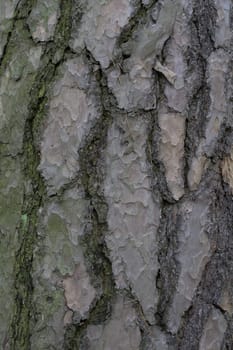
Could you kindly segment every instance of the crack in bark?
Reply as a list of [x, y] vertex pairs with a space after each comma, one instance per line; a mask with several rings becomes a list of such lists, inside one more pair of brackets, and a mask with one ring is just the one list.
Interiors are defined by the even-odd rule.
[[164, 328], [166, 323], [165, 317], [172, 300], [172, 298], [176, 289], [176, 285], [178, 280], [178, 275], [179, 269], [175, 254], [178, 247], [177, 234], [177, 230], [179, 222], [178, 209], [176, 204], [170, 204], [163, 202], [162, 205], [161, 221], [159, 229], [159, 251], [158, 258], [160, 266], [160, 271], [157, 282], [159, 286], [160, 294], [160, 298], [158, 304], [158, 308], [157, 315], [159, 323]]
[[[99, 72], [96, 73], [100, 86], [102, 104], [103, 110], [102, 115], [91, 129], [79, 151], [80, 172], [81, 182], [85, 192], [85, 196], [90, 202], [90, 218], [91, 228], [87, 227], [81, 240], [81, 244], [84, 249], [84, 255], [90, 275], [97, 286], [102, 292], [101, 296], [91, 310], [87, 319], [76, 325], [73, 324], [66, 329], [64, 344], [64, 350], [78, 349], [82, 348], [83, 337], [89, 324], [105, 321], [111, 314], [111, 301], [115, 294], [115, 286], [112, 271], [111, 263], [108, 256], [108, 252], [104, 238], [104, 234], [108, 231], [107, 222], [107, 205], [104, 196], [102, 185], [104, 179], [99, 162], [102, 161], [101, 156], [101, 152], [105, 147], [109, 125], [111, 124], [112, 116], [109, 111], [113, 108], [116, 103], [107, 87], [106, 78], [98, 63], [95, 60], [90, 52], [86, 49], [86, 56], [90, 62], [94, 63], [99, 66]], [[98, 285], [98, 278], [100, 278], [100, 285]]]
[[133, 33], [137, 30], [139, 26], [146, 23], [146, 20], [150, 10], [157, 2], [157, 0], [155, 0], [147, 7], [146, 7], [140, 2], [137, 6], [135, 13], [133, 13], [131, 18], [129, 19], [128, 23], [122, 30], [119, 36], [116, 41], [115, 48], [120, 48], [121, 50], [114, 59], [110, 64], [109, 68], [110, 68], [114, 65], [114, 61], [117, 60], [117, 64], [121, 67], [122, 63], [123, 60], [127, 58], [127, 59], [132, 55], [123, 53], [122, 44], [126, 44], [129, 41], [133, 40]]
[[20, 0], [16, 6], [15, 10], [15, 14], [13, 18], [12, 19], [12, 23], [11, 28], [8, 33], [7, 36], [7, 40], [5, 45], [4, 46], [2, 55], [0, 58], [0, 77], [8, 63], [10, 58], [14, 53], [14, 51], [10, 52], [10, 48], [11, 40], [15, 31], [16, 24], [18, 20], [26, 19], [29, 15], [32, 9], [33, 5], [35, 1], [33, 0]]
[[232, 202], [228, 195], [222, 189], [220, 184], [216, 190], [216, 199], [215, 197], [216, 208], [212, 210], [217, 216], [210, 219], [216, 226], [214, 235], [212, 231], [215, 227], [210, 227], [211, 238], [216, 241], [216, 247], [202, 275], [202, 278], [193, 298], [191, 306], [185, 313], [178, 334], [179, 341], [178, 344], [178, 349], [185, 350], [189, 344], [190, 349], [196, 349], [200, 340], [205, 322], [207, 321], [212, 306], [218, 305], [219, 300], [225, 287], [226, 282], [231, 274], [231, 267], [233, 247], [233, 241], [231, 235], [232, 229], [230, 221]]
[[[218, 303], [226, 278], [232, 273], [231, 268], [233, 252], [232, 229], [231, 215], [232, 211], [231, 197], [225, 184], [221, 183], [222, 188], [217, 188], [216, 206], [212, 210], [219, 215], [213, 218], [214, 225], [219, 221], [222, 226], [214, 229], [208, 236], [216, 242], [217, 248], [206, 267], [190, 307], [185, 313], [177, 336], [173, 336], [167, 331], [165, 317], [177, 284], [179, 266], [176, 260], [175, 252], [178, 245], [176, 231], [179, 222], [178, 209], [183, 200], [175, 204], [168, 191], [164, 174], [163, 166], [158, 159], [158, 154], [154, 140], [158, 127], [152, 115], [150, 124], [151, 130], [147, 144], [147, 158], [158, 181], [152, 184], [152, 192], [162, 196], [162, 216], [159, 230], [159, 249], [158, 258], [160, 266], [156, 282], [160, 297], [156, 316], [157, 324], [165, 333], [168, 340], [174, 340], [174, 349], [197, 349], [203, 327], [213, 306], [226, 313]], [[46, 198], [44, 181], [37, 169], [39, 162], [39, 155], [36, 143], [37, 134], [43, 119], [47, 101], [47, 93], [56, 74], [57, 69], [64, 60], [65, 54], [70, 52], [67, 46], [71, 29], [71, 14], [72, 0], [62, 0], [60, 4], [61, 15], [56, 27], [54, 42], [48, 42], [45, 46], [42, 63], [31, 91], [31, 100], [28, 117], [25, 123], [22, 163], [26, 182], [30, 184], [29, 189], [25, 190], [21, 222], [18, 232], [21, 238], [20, 248], [16, 255], [15, 274], [15, 313], [12, 323], [12, 349], [30, 349], [30, 322], [33, 322], [33, 307], [32, 303], [33, 285], [32, 277], [33, 251], [37, 237], [36, 231], [38, 210]], [[67, 327], [64, 342], [64, 349], [83, 349], [83, 337], [89, 324], [102, 323], [110, 317], [113, 298], [116, 292], [109, 253], [103, 236], [107, 231], [107, 206], [102, 187], [104, 176], [100, 169], [101, 153], [105, 148], [108, 129], [112, 121], [112, 114], [127, 113], [118, 108], [115, 98], [108, 88], [106, 76], [89, 51], [84, 49], [86, 56], [92, 64], [98, 65], [99, 69], [97, 73], [102, 97], [103, 114], [90, 131], [79, 151], [80, 159], [80, 171], [72, 181], [61, 188], [55, 196], [60, 196], [80, 180], [85, 191], [85, 195], [91, 204], [89, 209], [91, 229], [89, 225], [81, 241], [90, 274], [102, 294], [91, 307], [88, 319]], [[195, 1], [194, 12], [191, 22], [193, 26], [193, 34], [192, 51], [186, 53], [188, 67], [193, 65], [197, 75], [193, 94], [189, 100], [187, 111], [189, 116], [186, 123], [185, 152], [185, 175], [187, 175], [189, 162], [194, 153], [197, 142], [203, 135], [210, 103], [210, 90], [206, 83], [207, 71], [207, 58], [215, 50], [212, 29], [215, 25], [216, 10], [210, 0], [201, 2]], [[19, 1], [0, 63], [0, 75], [5, 68], [12, 54], [11, 45], [17, 21], [26, 19], [32, 8], [34, 0]], [[116, 47], [132, 38], [132, 32], [144, 21], [150, 10], [157, 1], [153, 1], [146, 9], [142, 3], [122, 31], [116, 43]], [[150, 325], [145, 319], [140, 303], [129, 289], [130, 297], [136, 306], [142, 338], [147, 336]], [[231, 347], [233, 322], [229, 316], [227, 333], [222, 348], [227, 349]], [[158, 78], [160, 86], [159, 97], [163, 100], [163, 78]], [[214, 188], [217, 181], [209, 181], [211, 173], [207, 176], [208, 186]], [[195, 194], [186, 192], [185, 199], [190, 198], [195, 200]], [[218, 152], [211, 161], [217, 161], [221, 154]], [[122, 52], [122, 58], [117, 56], [118, 62], [125, 58]], [[223, 129], [224, 136], [227, 131], [224, 124]], [[213, 15], [209, 16], [209, 9]], [[187, 190], [187, 181], [184, 186]], [[197, 113], [196, 117], [190, 116]], [[204, 126], [200, 129], [202, 122]]]
[[[194, 10], [190, 20], [191, 36], [191, 43], [190, 48], [186, 51], [185, 56], [188, 68], [188, 75], [191, 75], [193, 71], [196, 73], [197, 77], [194, 81], [192, 94], [189, 98], [187, 109], [188, 118], [186, 124], [187, 125], [185, 141], [185, 175], [186, 181], [185, 186], [187, 189], [187, 175], [190, 162], [195, 153], [198, 144], [196, 140], [199, 140], [204, 137], [205, 127], [207, 123], [206, 116], [208, 113], [210, 106], [210, 87], [206, 84], [207, 72], [207, 60], [211, 53], [215, 50], [213, 38], [213, 28], [215, 27], [216, 19], [216, 9], [211, 5], [209, 0], [208, 3], [201, 1], [201, 2], [194, 0]], [[208, 13], [209, 9], [211, 10], [212, 16]]]
[[[15, 281], [14, 285], [15, 293], [15, 310], [11, 326], [11, 349], [30, 349], [30, 323], [33, 319], [33, 307], [32, 303], [33, 283], [31, 274], [33, 261], [33, 252], [37, 237], [37, 227], [38, 211], [46, 198], [44, 181], [37, 168], [40, 161], [40, 156], [35, 141], [35, 136], [43, 119], [47, 97], [48, 90], [56, 74], [57, 67], [61, 64], [70, 34], [70, 21], [71, 1], [61, 0], [61, 18], [56, 26], [54, 44], [46, 49], [42, 58], [42, 62], [31, 90], [31, 98], [28, 115], [25, 125], [23, 143], [23, 154], [21, 158], [25, 179], [25, 189], [22, 213], [20, 226], [18, 230], [21, 243], [15, 258]], [[52, 59], [60, 48], [60, 59], [53, 63]], [[31, 5], [31, 1], [27, 2]]]

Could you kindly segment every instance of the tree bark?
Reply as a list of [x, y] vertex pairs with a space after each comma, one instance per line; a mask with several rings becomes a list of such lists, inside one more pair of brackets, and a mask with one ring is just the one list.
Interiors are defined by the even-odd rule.
[[0, 3], [0, 160], [1, 166], [0, 199], [0, 343], [3, 350], [9, 349], [154, 350], [224, 350], [233, 348], [233, 258], [232, 199], [233, 183], [232, 106], [233, 12], [231, 0], [105, 0], [101, 1], [63, 0], [7, 0]]

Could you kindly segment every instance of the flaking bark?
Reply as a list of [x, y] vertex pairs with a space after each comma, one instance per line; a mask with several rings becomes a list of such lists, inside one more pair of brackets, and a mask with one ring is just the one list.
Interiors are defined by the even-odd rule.
[[0, 3], [0, 168], [0, 345], [2, 349], [60, 349], [103, 350], [112, 349], [135, 350], [224, 350], [232, 348], [233, 314], [233, 236], [232, 221], [233, 161], [232, 126], [233, 10], [231, 0], [161, 0], [157, 1], [121, 0], [88, 1], [76, 0], [43, 0], [7, 1]]

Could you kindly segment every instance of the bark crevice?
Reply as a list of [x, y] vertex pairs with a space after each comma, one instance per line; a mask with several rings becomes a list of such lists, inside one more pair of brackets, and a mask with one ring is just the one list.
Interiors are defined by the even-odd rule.
[[[21, 156], [21, 162], [25, 180], [24, 198], [23, 203], [20, 226], [18, 228], [18, 233], [20, 245], [15, 257], [15, 281], [14, 285], [15, 293], [15, 309], [11, 327], [11, 349], [30, 349], [30, 330], [34, 320], [32, 299], [33, 289], [33, 284], [31, 275], [33, 260], [33, 254], [37, 238], [37, 229], [38, 211], [46, 199], [46, 191], [44, 181], [38, 169], [40, 158], [38, 147], [38, 139], [46, 110], [47, 96], [51, 85], [56, 75], [56, 71], [58, 67], [62, 62], [70, 33], [70, 23], [71, 1], [61, 1], [61, 18], [56, 26], [54, 42], [46, 46], [43, 56], [41, 60], [41, 64], [30, 92], [31, 100], [28, 109], [28, 115], [25, 124], [23, 142], [23, 152]], [[54, 63], [53, 59], [60, 48], [60, 59]], [[28, 9], [27, 14], [31, 9], [31, 1], [27, 1]], [[18, 15], [22, 16], [20, 10]]]

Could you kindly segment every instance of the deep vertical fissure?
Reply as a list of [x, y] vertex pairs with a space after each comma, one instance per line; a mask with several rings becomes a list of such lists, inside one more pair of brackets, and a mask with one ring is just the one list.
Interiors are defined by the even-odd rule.
[[[21, 164], [24, 176], [24, 199], [22, 209], [20, 226], [18, 227], [19, 247], [15, 257], [15, 280], [14, 284], [15, 294], [15, 309], [11, 325], [11, 349], [30, 349], [30, 328], [33, 324], [33, 311], [32, 298], [33, 288], [32, 275], [33, 253], [37, 238], [37, 230], [38, 210], [43, 204], [46, 198], [46, 190], [44, 181], [38, 169], [40, 160], [40, 156], [36, 139], [40, 131], [40, 126], [43, 121], [44, 115], [46, 111], [47, 96], [50, 86], [56, 75], [57, 68], [62, 62], [70, 34], [70, 19], [72, 0], [66, 1], [62, 0], [60, 4], [61, 15], [55, 30], [55, 37], [53, 43], [47, 45], [41, 60], [41, 64], [37, 73], [32, 87], [30, 93], [31, 100], [28, 109], [28, 115], [25, 124], [23, 142], [23, 152], [21, 156]], [[58, 59], [54, 60], [57, 53], [59, 54]], [[28, 4], [31, 10], [31, 1]]]

